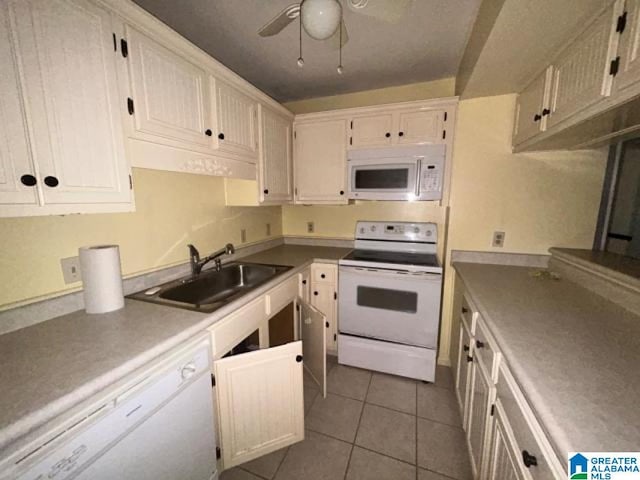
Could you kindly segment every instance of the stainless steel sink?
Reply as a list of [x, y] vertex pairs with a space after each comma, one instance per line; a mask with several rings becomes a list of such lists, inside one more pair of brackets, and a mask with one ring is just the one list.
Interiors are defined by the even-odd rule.
[[236, 262], [223, 265], [220, 271], [213, 269], [206, 270], [196, 276], [190, 276], [164, 284], [160, 286], [130, 295], [129, 298], [155, 303], [163, 304], [203, 312], [210, 313], [227, 304], [293, 267], [288, 266], [256, 264]]

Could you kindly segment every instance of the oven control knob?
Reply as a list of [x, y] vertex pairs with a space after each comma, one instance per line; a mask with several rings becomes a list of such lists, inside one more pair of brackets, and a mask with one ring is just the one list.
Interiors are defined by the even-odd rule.
[[376, 226], [374, 225], [372, 226], [371, 227], [371, 231], [374, 232], [376, 231]]
[[420, 228], [418, 227], [414, 227], [414, 232], [415, 234], [419, 234], [420, 232]]
[[360, 228], [360, 233], [363, 234], [365, 233], [365, 228], [363, 227]]
[[427, 230], [425, 234], [428, 238], [429, 237], [432, 235], [432, 231], [431, 230]]

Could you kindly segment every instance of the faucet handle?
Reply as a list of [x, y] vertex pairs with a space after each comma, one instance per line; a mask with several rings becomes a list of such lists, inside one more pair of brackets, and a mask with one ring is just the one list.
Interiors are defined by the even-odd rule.
[[227, 254], [230, 255], [235, 253], [235, 248], [233, 244], [229, 243], [227, 245], [226, 243], [225, 249]]
[[190, 254], [191, 257], [195, 258], [196, 262], [200, 260], [200, 256], [199, 252], [195, 246], [191, 244], [188, 244], [187, 246], [189, 250]]

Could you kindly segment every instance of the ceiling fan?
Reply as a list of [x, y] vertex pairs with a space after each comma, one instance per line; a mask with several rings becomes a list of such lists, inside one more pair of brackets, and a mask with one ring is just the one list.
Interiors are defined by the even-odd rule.
[[[302, 55], [302, 29], [314, 40], [325, 40], [330, 39], [340, 49], [340, 63], [337, 70], [339, 74], [343, 74], [342, 57], [342, 47], [347, 43], [349, 39], [342, 12], [342, 6], [339, 0], [303, 0], [299, 3], [291, 4], [258, 31], [259, 36], [266, 37], [278, 34], [295, 19], [299, 18], [300, 55], [297, 63], [301, 67], [305, 64]], [[405, 15], [412, 0], [343, 0], [350, 10], [395, 24]]]

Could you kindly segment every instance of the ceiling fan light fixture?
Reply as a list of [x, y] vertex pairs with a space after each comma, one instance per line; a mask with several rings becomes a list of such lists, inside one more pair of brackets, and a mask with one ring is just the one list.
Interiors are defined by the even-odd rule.
[[338, 0], [303, 0], [300, 6], [300, 13], [302, 25], [309, 36], [317, 40], [324, 40], [332, 36], [336, 31], [340, 24], [342, 17], [342, 8]]

